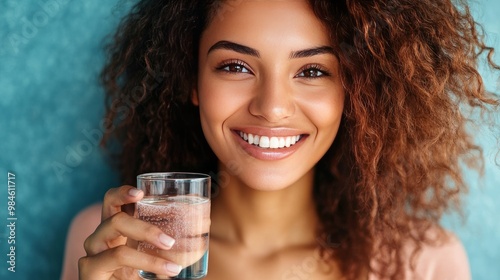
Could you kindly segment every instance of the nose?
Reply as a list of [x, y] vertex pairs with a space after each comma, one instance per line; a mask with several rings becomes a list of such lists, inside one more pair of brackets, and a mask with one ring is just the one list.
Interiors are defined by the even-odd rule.
[[264, 119], [271, 123], [276, 123], [293, 115], [295, 111], [295, 104], [293, 98], [292, 90], [287, 80], [286, 79], [270, 78], [266, 78], [261, 81], [256, 88], [254, 97], [249, 106], [249, 112], [253, 115]]

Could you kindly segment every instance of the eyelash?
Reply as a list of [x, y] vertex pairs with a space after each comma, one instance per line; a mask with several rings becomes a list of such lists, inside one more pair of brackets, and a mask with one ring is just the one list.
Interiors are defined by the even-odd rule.
[[[219, 71], [231, 74], [246, 73], [252, 73], [249, 66], [244, 62], [240, 60], [234, 59], [226, 61], [225, 61], [215, 68], [218, 72]], [[240, 67], [245, 68], [247, 72], [236, 71], [232, 71], [229, 69], [224, 69], [231, 66], [234, 67]]]
[[[318, 78], [331, 76], [331, 74], [325, 69], [321, 66], [317, 64], [309, 64], [300, 69], [299, 72], [295, 77], [300, 77], [308, 79], [314, 79]], [[322, 73], [318, 76], [310, 77], [302, 76], [298, 76], [305, 73], [307, 71], [313, 71]]]
[[[236, 59], [225, 61], [215, 68], [218, 71], [224, 72], [230, 74], [246, 73], [253, 74], [248, 65], [244, 62]], [[293, 77], [309, 79], [314, 79], [331, 76], [329, 72], [321, 66], [317, 64], [310, 64], [305, 66], [300, 69], [298, 74]], [[320, 75], [311, 77], [307, 77], [304, 75], [306, 71], [313, 71], [321, 73]], [[231, 71], [229, 67], [241, 67], [245, 69], [245, 72], [239, 71]]]

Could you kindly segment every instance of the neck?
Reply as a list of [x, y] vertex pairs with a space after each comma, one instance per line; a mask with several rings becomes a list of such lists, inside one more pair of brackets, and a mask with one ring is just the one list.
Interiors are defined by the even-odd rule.
[[264, 250], [276, 250], [289, 246], [309, 246], [315, 244], [316, 233], [319, 223], [312, 194], [314, 173], [312, 170], [292, 185], [284, 189], [273, 191], [260, 191], [249, 187], [235, 177], [231, 177], [226, 181], [231, 182], [219, 190], [218, 194], [212, 198], [212, 215], [211, 238], [231, 243], [235, 243], [248, 248], [260, 248]]

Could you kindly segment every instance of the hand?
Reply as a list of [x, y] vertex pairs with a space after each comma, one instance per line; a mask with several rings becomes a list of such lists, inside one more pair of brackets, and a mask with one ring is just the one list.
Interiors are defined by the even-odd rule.
[[141, 279], [137, 274], [136, 269], [148, 271], [161, 275], [174, 276], [180, 272], [181, 266], [164, 259], [141, 252], [126, 245], [136, 241], [145, 241], [161, 249], [167, 250], [171, 248], [175, 241], [156, 226], [140, 220], [122, 211], [123, 208], [139, 201], [144, 196], [143, 192], [131, 186], [123, 186], [118, 188], [110, 189], [104, 197], [101, 223], [95, 231], [85, 241], [84, 246], [87, 256], [79, 259], [79, 280]]

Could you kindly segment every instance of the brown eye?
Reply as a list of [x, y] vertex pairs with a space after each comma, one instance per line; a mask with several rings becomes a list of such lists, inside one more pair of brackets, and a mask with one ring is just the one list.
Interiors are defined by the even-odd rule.
[[311, 65], [304, 67], [296, 76], [296, 77], [305, 78], [311, 79], [318, 78], [325, 76], [329, 76], [329, 73], [325, 70], [316, 65]]
[[218, 67], [216, 69], [219, 71], [231, 73], [251, 73], [251, 72], [243, 62], [237, 61], [230, 61], [232, 62], [225, 63]]
[[243, 66], [235, 64], [231, 64], [223, 68], [225, 70], [229, 72], [246, 73], [250, 72]]
[[304, 71], [298, 76], [309, 77], [311, 77], [310, 78], [323, 76], [323, 73], [321, 71], [313, 69], [309, 69]]

